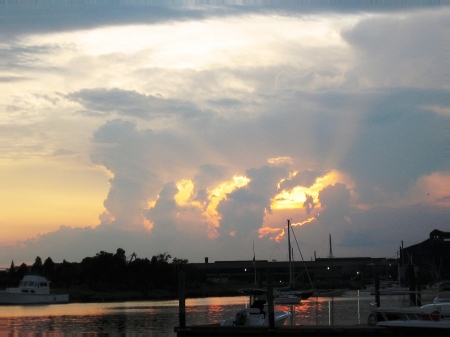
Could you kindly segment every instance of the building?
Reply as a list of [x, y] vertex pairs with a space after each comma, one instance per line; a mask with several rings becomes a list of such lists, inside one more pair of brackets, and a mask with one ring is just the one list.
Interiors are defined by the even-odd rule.
[[[365, 257], [317, 258], [313, 261], [292, 261], [295, 283], [305, 287], [312, 283], [326, 285], [334, 284], [354, 288], [358, 288], [365, 284], [370, 284], [374, 282], [375, 270], [379, 272], [380, 280], [388, 282], [398, 282], [400, 273], [402, 282], [407, 281], [407, 275], [408, 265], [414, 264], [416, 272], [419, 272], [422, 284], [432, 284], [444, 279], [450, 279], [450, 233], [438, 230], [433, 230], [428, 239], [420, 243], [404, 248], [400, 247], [400, 254], [399, 259], [378, 258]], [[264, 282], [264, 275], [267, 268], [273, 268], [274, 283], [286, 286], [289, 282], [289, 263], [285, 261], [250, 260], [238, 261], [217, 261], [211, 264], [206, 257], [204, 263], [192, 263], [197, 268], [205, 272], [209, 281], [217, 284], [232, 282], [246, 284], [258, 283]]]
[[436, 229], [429, 233], [429, 238], [424, 241], [406, 248], [400, 249], [400, 260], [402, 265], [412, 264], [416, 266], [416, 271], [420, 272], [423, 282], [430, 283], [434, 283], [446, 279], [450, 279], [450, 232], [447, 232]]

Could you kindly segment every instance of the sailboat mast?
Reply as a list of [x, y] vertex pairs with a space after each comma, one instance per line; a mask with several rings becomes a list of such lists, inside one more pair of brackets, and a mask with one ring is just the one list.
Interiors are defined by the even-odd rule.
[[290, 234], [290, 220], [287, 220], [288, 228], [288, 241], [289, 259], [289, 277], [290, 287], [291, 289], [293, 285], [292, 266], [292, 260], [291, 251]]

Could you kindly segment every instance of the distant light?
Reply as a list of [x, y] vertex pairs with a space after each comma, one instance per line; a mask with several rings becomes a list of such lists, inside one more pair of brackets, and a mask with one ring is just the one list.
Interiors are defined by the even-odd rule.
[[331, 267], [327, 267], [328, 271], [330, 268]]
[[247, 269], [244, 269], [244, 271], [247, 271]]
[[360, 274], [358, 270], [357, 272], [358, 276]]

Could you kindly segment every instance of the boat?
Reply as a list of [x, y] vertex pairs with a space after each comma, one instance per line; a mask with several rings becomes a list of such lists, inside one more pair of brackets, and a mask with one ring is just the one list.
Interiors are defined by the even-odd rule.
[[282, 289], [277, 289], [274, 294], [274, 303], [279, 304], [300, 304], [302, 297], [298, 292], [293, 290], [293, 273], [292, 258], [292, 254], [290, 238], [290, 233], [291, 229], [290, 220], [287, 220], [288, 245], [289, 269], [289, 287]]
[[25, 275], [17, 288], [7, 288], [6, 290], [0, 291], [0, 304], [44, 304], [65, 303], [69, 302], [69, 294], [54, 294], [50, 292], [50, 281], [45, 278], [45, 277], [37, 275]]
[[440, 303], [450, 303], [450, 281], [444, 281], [440, 283], [439, 286], [438, 294], [434, 300], [433, 303], [437, 304]]
[[312, 295], [314, 297], [340, 297], [345, 295], [347, 291], [347, 289], [318, 289], [320, 290], [316, 290]]
[[[390, 317], [383, 315], [388, 319], [380, 321], [376, 325], [380, 327], [384, 327], [392, 329], [398, 329], [396, 328], [407, 329], [426, 329], [431, 332], [435, 332], [441, 330], [450, 330], [450, 303], [444, 303], [436, 304], [429, 304], [419, 307], [403, 308], [403, 311], [398, 310], [398, 316], [400, 317], [395, 318], [395, 315]], [[377, 312], [382, 310], [378, 307]], [[392, 309], [388, 311], [392, 313]]]
[[421, 306], [408, 306], [404, 307], [400, 306], [390, 306], [376, 307], [376, 303], [371, 302], [369, 311], [370, 311], [367, 322], [371, 326], [386, 322], [410, 321], [431, 321], [446, 320], [450, 321], [450, 303], [428, 304]]
[[[235, 317], [231, 317], [222, 321], [219, 326], [269, 326], [269, 322], [268, 313], [266, 313], [265, 308], [267, 305], [266, 289], [252, 288], [239, 289], [239, 292], [250, 296], [250, 307], [242, 309], [236, 313]], [[287, 318], [291, 317], [292, 313], [285, 311], [274, 311], [274, 322], [277, 327], [283, 325]]]
[[[411, 290], [407, 287], [402, 287], [395, 283], [391, 282], [386, 282], [388, 283], [381, 283], [379, 289], [379, 294], [382, 295], [402, 295], [410, 293]], [[375, 288], [374, 288], [370, 291], [370, 295], [375, 295]]]
[[300, 304], [300, 303], [302, 299], [301, 294], [295, 295], [297, 294], [290, 293], [286, 293], [288, 294], [276, 294], [276, 297], [274, 297], [274, 303], [279, 304]]
[[[339, 289], [332, 288], [330, 289], [316, 289], [312, 295], [314, 297], [340, 297], [346, 294], [347, 290], [348, 289], [342, 288], [337, 288]], [[331, 265], [332, 263], [333, 257], [334, 257], [332, 252], [331, 233], [329, 236], [329, 257], [331, 261]], [[332, 266], [330, 270], [333, 270]]]

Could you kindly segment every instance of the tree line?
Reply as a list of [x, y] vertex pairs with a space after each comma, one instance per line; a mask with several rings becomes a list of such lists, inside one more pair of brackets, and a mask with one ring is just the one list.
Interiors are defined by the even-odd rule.
[[[161, 290], [176, 291], [178, 283], [178, 268], [184, 268], [186, 277], [186, 285], [195, 288], [206, 282], [206, 274], [188, 263], [187, 259], [172, 258], [169, 253], [159, 253], [150, 259], [137, 257], [134, 252], [128, 260], [123, 248], [118, 248], [115, 254], [102, 251], [91, 257], [86, 257], [79, 263], [70, 263], [65, 260], [59, 264], [55, 264], [49, 256], [42, 264], [42, 260], [38, 255], [31, 267], [31, 273], [41, 275], [52, 281], [52, 287], [57, 288], [86, 287], [91, 290], [108, 292], [115, 291], [138, 291], [147, 292], [155, 290]], [[23, 262], [17, 270], [12, 262], [8, 274], [8, 286], [19, 283], [23, 276], [29, 273], [29, 267]]]

